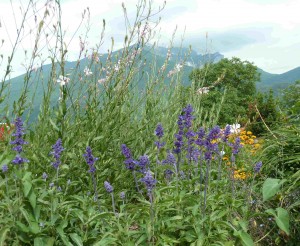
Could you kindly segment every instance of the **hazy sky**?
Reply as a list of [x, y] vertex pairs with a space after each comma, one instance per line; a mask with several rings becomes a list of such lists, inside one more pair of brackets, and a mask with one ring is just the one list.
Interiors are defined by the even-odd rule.
[[[167, 46], [176, 27], [175, 45], [180, 43], [183, 36], [183, 46], [191, 45], [194, 50], [199, 53], [210, 52], [219, 52], [228, 57], [236, 56], [249, 61], [268, 72], [275, 73], [281, 73], [300, 66], [300, 20], [299, 16], [300, 0], [167, 0], [165, 8], [158, 15], [153, 17], [153, 21], [162, 18], [155, 30], [158, 32], [159, 44]], [[102, 25], [102, 19], [106, 19], [105, 44], [101, 47], [104, 52], [110, 45], [110, 39], [113, 35], [115, 42], [115, 49], [121, 48], [125, 33], [124, 16], [121, 5], [124, 1], [130, 21], [135, 17], [137, 0], [62, 0], [62, 26], [65, 31], [65, 40], [68, 45], [68, 60], [75, 60], [79, 50], [79, 36], [84, 37], [86, 26], [91, 27], [88, 36], [89, 47], [94, 46], [99, 39]], [[20, 26], [21, 21], [29, 0], [0, 0], [0, 52], [5, 58], [1, 61], [0, 74], [2, 76], [7, 63], [7, 57], [12, 50], [13, 42], [16, 38], [16, 26]], [[24, 59], [24, 49], [32, 51], [35, 37], [34, 32], [29, 32], [36, 27], [43, 16], [46, 0], [37, 0], [35, 11], [30, 10], [26, 19], [24, 32], [21, 40], [18, 44], [13, 67], [15, 77], [21, 70], [21, 63], [27, 63]], [[73, 36], [81, 20], [82, 14], [87, 6], [90, 11], [90, 21], [88, 26], [86, 19], [73, 38]], [[163, 5], [164, 0], [153, 0], [152, 6], [154, 11]], [[47, 48], [40, 51], [47, 57]], [[53, 1], [48, 1], [48, 6], [55, 5]], [[49, 20], [48, 24], [54, 23], [54, 20]], [[5, 42], [1, 47], [2, 38]]]

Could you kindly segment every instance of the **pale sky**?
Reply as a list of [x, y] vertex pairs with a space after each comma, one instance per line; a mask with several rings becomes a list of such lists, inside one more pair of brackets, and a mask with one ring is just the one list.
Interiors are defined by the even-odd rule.
[[[299, 16], [300, 0], [166, 0], [166, 6], [158, 15], [153, 17], [153, 21], [161, 17], [160, 23], [156, 28], [159, 45], [168, 46], [177, 25], [174, 44], [179, 45], [183, 38], [183, 46], [188, 47], [190, 44], [197, 53], [213, 52], [219, 52], [229, 58], [233, 56], [250, 61], [267, 72], [276, 73], [282, 73], [300, 66], [300, 20]], [[79, 35], [83, 38], [86, 31], [86, 26], [90, 27], [87, 47], [93, 48], [100, 38], [102, 23], [102, 19], [106, 20], [105, 42], [100, 51], [105, 52], [111, 44], [111, 36], [115, 41], [115, 50], [122, 47], [125, 32], [124, 17], [122, 6], [123, 1], [131, 22], [136, 13], [137, 0], [62, 0], [62, 25], [65, 32], [65, 41], [68, 46], [68, 60], [75, 60], [79, 52]], [[20, 24], [29, 0], [0, 0], [0, 54], [4, 55], [2, 61], [0, 57], [0, 75], [2, 78], [7, 62], [7, 57], [11, 53], [16, 34]], [[36, 6], [35, 10], [30, 9], [25, 22], [25, 28], [21, 35], [21, 40], [18, 44], [13, 62], [13, 77], [23, 72], [22, 63], [26, 65], [26, 61], [24, 57], [24, 49], [28, 50], [26, 54], [31, 54], [37, 30], [32, 31], [42, 18], [45, 10], [45, 3], [48, 2], [48, 9], [55, 5], [54, 1], [35, 0]], [[83, 10], [88, 7], [90, 11], [90, 20], [88, 26], [86, 18], [77, 33], [73, 36], [81, 20]], [[55, 20], [54, 13], [50, 12], [47, 22], [50, 31]], [[164, 0], [153, 0], [152, 6], [154, 11], [163, 5]], [[41, 51], [43, 58], [49, 55], [46, 45]], [[42, 47], [46, 44], [46, 37], [39, 42]], [[55, 39], [49, 35], [48, 39], [53, 46]], [[207, 33], [209, 39], [205, 38]], [[4, 42], [1, 47], [2, 38]]]

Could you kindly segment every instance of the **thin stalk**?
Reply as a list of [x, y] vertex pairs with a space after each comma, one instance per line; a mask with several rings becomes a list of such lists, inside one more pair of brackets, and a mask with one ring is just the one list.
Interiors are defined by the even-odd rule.
[[204, 197], [204, 203], [203, 214], [205, 214], [206, 206], [207, 196], [207, 192], [209, 180], [210, 166], [211, 161], [209, 159], [206, 164], [207, 164], [206, 167], [206, 178], [205, 182]]
[[114, 214], [116, 215], [116, 211], [115, 207], [114, 196], [113, 191], [111, 194], [112, 202], [112, 206]]
[[98, 205], [98, 208], [99, 212], [102, 212], [101, 207], [100, 200], [98, 198], [97, 184], [96, 179], [93, 173], [92, 174], [92, 179], [94, 191], [94, 201], [96, 201]]
[[[151, 228], [152, 228], [151, 233], [151, 237], [153, 241], [154, 239], [154, 211], [153, 200], [153, 196], [152, 191], [149, 191], [148, 193], [150, 201], [150, 212]], [[154, 241], [152, 242], [153, 244], [154, 246]]]
[[[231, 185], [232, 193], [232, 197], [234, 197], [235, 191], [234, 177], [234, 173], [235, 167], [234, 169], [235, 165], [235, 161], [232, 161], [231, 165], [231, 169], [230, 171], [231, 175], [230, 179], [231, 177]], [[232, 153], [232, 158], [230, 159], [234, 160], [235, 158], [233, 154]]]
[[160, 165], [159, 156], [160, 149], [161, 148], [157, 147], [156, 162], [155, 175], [155, 179], [157, 179], [158, 165], [159, 163]]
[[222, 157], [221, 152], [224, 153], [224, 146], [223, 144], [222, 150], [219, 154], [219, 158], [218, 169], [218, 180], [222, 179], [221, 178], [221, 171]]
[[135, 182], [136, 188], [139, 193], [141, 193], [141, 189], [140, 191], [137, 180], [135, 173], [135, 170], [132, 171], [132, 172]]

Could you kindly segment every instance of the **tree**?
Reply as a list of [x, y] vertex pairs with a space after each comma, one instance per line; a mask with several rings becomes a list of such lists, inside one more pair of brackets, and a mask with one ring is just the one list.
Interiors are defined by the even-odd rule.
[[219, 124], [229, 124], [233, 123], [237, 120], [238, 116], [242, 122], [240, 123], [246, 123], [247, 119], [247, 112], [249, 104], [253, 99], [256, 92], [256, 82], [260, 81], [260, 75], [257, 71], [257, 68], [254, 64], [247, 61], [242, 61], [238, 58], [235, 57], [231, 59], [226, 58], [214, 64], [212, 63], [207, 64], [202, 68], [198, 68], [192, 71], [188, 78], [193, 81], [194, 81], [197, 87], [209, 87], [210, 91], [202, 100], [204, 107], [208, 109], [215, 103], [220, 103], [225, 90], [226, 89], [225, 98], [220, 115]]
[[249, 104], [248, 112], [248, 116], [250, 124], [246, 128], [250, 130], [256, 135], [260, 135], [267, 132], [267, 127], [266, 129], [265, 123], [269, 128], [273, 128], [278, 124], [279, 124], [281, 119], [280, 115], [278, 111], [278, 102], [274, 97], [273, 89], [268, 92], [263, 93], [259, 92], [256, 94], [255, 98], [252, 103]]
[[294, 82], [294, 84], [289, 86], [285, 89], [283, 90], [283, 94], [281, 103], [282, 107], [285, 111], [287, 113], [288, 117], [299, 122], [300, 118], [300, 80]]

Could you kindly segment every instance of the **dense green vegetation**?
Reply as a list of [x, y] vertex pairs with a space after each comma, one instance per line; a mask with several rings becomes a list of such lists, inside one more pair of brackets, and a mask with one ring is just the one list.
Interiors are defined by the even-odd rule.
[[[67, 50], [61, 25], [51, 29], [58, 43], [48, 49], [55, 53], [51, 58], [52, 64], [39, 71], [31, 70], [38, 54], [32, 53], [32, 61], [25, 76], [22, 90], [16, 98], [12, 98], [14, 85], [6, 82], [10, 66], [2, 81], [0, 91], [2, 120], [7, 122], [0, 127], [0, 245], [232, 245], [296, 245], [300, 240], [300, 209], [299, 192], [300, 184], [299, 105], [298, 83], [286, 89], [280, 103], [274, 98], [272, 92], [264, 94], [256, 92], [256, 81], [260, 79], [255, 65], [237, 58], [221, 60], [190, 72], [191, 83], [185, 83], [182, 65], [189, 51], [178, 57], [179, 61], [172, 61], [168, 51], [164, 60], [148, 59], [150, 41], [154, 32], [147, 23], [155, 21], [156, 14], [148, 1], [138, 1], [136, 19], [129, 25], [127, 18], [125, 22], [127, 32], [123, 49], [117, 52], [109, 52], [102, 61], [96, 48], [90, 53], [90, 49], [81, 43], [78, 62], [70, 64], [65, 61]], [[42, 28], [48, 28], [46, 19], [42, 19], [35, 35], [38, 46]], [[58, 12], [50, 12], [61, 21], [60, 5], [58, 0], [54, 5]], [[38, 112], [36, 122], [29, 121], [34, 112]], [[37, 98], [40, 102], [36, 111], [32, 102]]]

